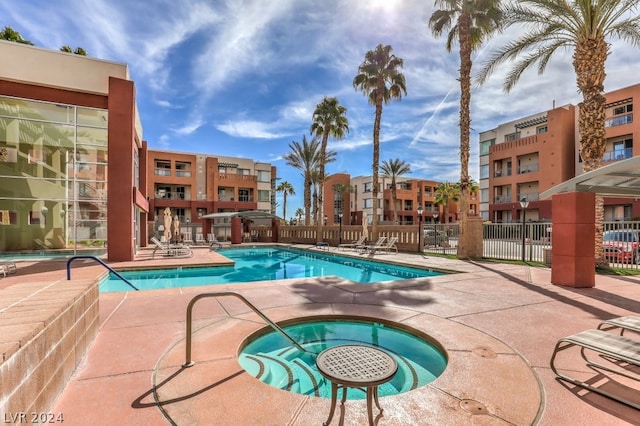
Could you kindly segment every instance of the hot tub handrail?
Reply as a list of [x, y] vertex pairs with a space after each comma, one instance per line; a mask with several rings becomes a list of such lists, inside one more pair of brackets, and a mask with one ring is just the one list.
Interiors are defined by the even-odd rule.
[[201, 293], [192, 298], [187, 307], [186, 328], [186, 353], [184, 367], [191, 367], [196, 363], [191, 360], [192, 334], [192, 311], [196, 302], [201, 299], [211, 297], [233, 296], [239, 299], [257, 314], [270, 326], [290, 341], [296, 348], [302, 352], [312, 353], [304, 348], [294, 339], [279, 326], [269, 318], [247, 299], [239, 293], [231, 291], [221, 291], [217, 292]]
[[113, 269], [100, 259], [95, 256], [89, 255], [76, 255], [68, 259], [67, 264], [67, 280], [71, 280], [71, 269], [70, 269], [72, 261], [79, 259], [92, 259], [96, 261], [102, 265], [112, 273], [131, 287], [138, 292], [140, 290], [133, 284], [116, 271]]

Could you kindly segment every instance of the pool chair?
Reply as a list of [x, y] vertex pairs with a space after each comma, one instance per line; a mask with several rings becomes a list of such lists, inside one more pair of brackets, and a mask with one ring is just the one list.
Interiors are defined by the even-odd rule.
[[363, 253], [367, 251], [374, 251], [379, 248], [383, 246], [385, 242], [387, 237], [380, 237], [376, 242], [375, 244], [371, 245], [363, 245], [358, 247], [357, 250], [362, 253]]
[[[619, 375], [633, 380], [640, 385], [640, 376], [636, 367], [640, 367], [640, 340], [630, 338], [600, 329], [590, 329], [561, 339], [557, 342], [550, 361], [551, 370], [561, 379], [574, 384], [590, 391], [595, 392], [640, 410], [640, 404], [637, 397], [630, 399], [628, 395], [637, 394], [638, 390], [629, 394], [630, 384], [618, 382], [615, 376]], [[566, 362], [567, 367], [563, 368], [568, 373], [561, 373], [556, 365], [556, 359], [559, 352], [572, 348], [573, 347], [580, 348], [580, 353], [588, 368], [596, 374], [589, 374], [590, 378], [570, 376], [568, 371], [574, 372], [579, 371], [573, 363]], [[604, 372], [614, 373], [609, 376]]]
[[4, 277], [11, 274], [15, 274], [17, 272], [17, 268], [14, 262], [10, 261], [2, 261], [4, 262], [0, 262], [0, 274]]
[[396, 244], [399, 238], [395, 237], [390, 237], [386, 242], [377, 247], [372, 247], [371, 252], [374, 253], [377, 251], [383, 251], [387, 253], [388, 253], [393, 249], [397, 254], [398, 250]]
[[614, 330], [618, 329], [620, 334], [623, 335], [626, 330], [633, 331], [640, 334], [640, 317], [628, 316], [624, 316], [602, 321], [597, 328], [601, 330]]
[[343, 243], [338, 245], [338, 248], [343, 250], [348, 248], [355, 249], [365, 245], [366, 237], [367, 236], [362, 236], [357, 240], [355, 240], [349, 243]]
[[207, 242], [204, 238], [203, 234], [199, 233], [197, 233], [196, 236], [195, 244], [198, 245], [206, 245], [207, 243]]
[[218, 240], [214, 234], [209, 234], [208, 236], [208, 240], [209, 246], [211, 251], [215, 251], [221, 248], [222, 248], [222, 243]]
[[156, 251], [160, 251], [164, 256], [169, 257], [190, 257], [194, 254], [189, 247], [184, 245], [175, 245], [164, 244], [153, 236], [150, 240], [155, 246], [153, 252], [152, 257], [156, 257], [155, 256]]

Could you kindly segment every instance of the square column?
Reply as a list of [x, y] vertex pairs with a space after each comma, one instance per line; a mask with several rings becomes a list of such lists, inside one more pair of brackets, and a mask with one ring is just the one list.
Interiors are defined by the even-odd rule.
[[552, 197], [552, 207], [553, 213], [552, 226], [552, 269], [551, 280], [552, 284], [578, 288], [579, 287], [595, 287], [595, 194], [588, 192], [574, 192], [563, 194], [557, 194]]

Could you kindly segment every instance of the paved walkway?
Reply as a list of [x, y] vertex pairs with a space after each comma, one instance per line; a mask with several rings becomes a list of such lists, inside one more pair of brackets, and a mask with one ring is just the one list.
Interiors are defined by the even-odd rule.
[[[141, 292], [100, 294], [101, 330], [74, 377], [51, 410], [64, 415], [65, 425], [198, 425], [299, 425], [322, 424], [328, 413], [330, 400], [288, 393], [257, 382], [239, 367], [235, 355], [245, 337], [265, 325], [237, 299], [202, 300], [194, 311], [195, 329], [192, 358], [197, 364], [187, 369], [180, 367], [184, 361], [185, 313], [188, 302], [197, 293], [227, 289], [238, 291], [276, 321], [316, 315], [349, 315], [377, 317], [419, 329], [437, 339], [447, 351], [450, 360], [444, 374], [427, 386], [399, 395], [381, 398], [384, 415], [377, 420], [379, 425], [460, 425], [464, 424], [503, 425], [617, 425], [640, 424], [638, 410], [556, 380], [548, 362], [557, 339], [595, 326], [602, 319], [625, 315], [640, 315], [640, 277], [597, 277], [595, 289], [572, 289], [550, 285], [550, 269], [492, 263], [475, 263], [400, 253], [375, 255], [376, 259], [461, 271], [457, 274], [372, 285], [354, 284], [332, 277]], [[366, 423], [365, 400], [346, 402], [344, 410], [338, 407], [332, 424], [358, 425]], [[565, 351], [562, 365], [585, 374], [589, 372], [578, 355]], [[221, 260], [217, 255], [199, 249], [190, 263], [209, 263]], [[102, 274], [97, 267], [83, 267], [82, 274]], [[640, 387], [636, 383], [631, 391], [640, 400]], [[60, 274], [55, 269], [42, 274]]]

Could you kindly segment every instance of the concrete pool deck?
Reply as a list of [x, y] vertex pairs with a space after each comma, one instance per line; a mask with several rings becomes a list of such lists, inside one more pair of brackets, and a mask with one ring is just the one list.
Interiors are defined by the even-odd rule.
[[[596, 326], [600, 320], [623, 315], [640, 315], [640, 277], [597, 276], [595, 289], [573, 289], [550, 285], [550, 269], [494, 263], [475, 263], [414, 254], [376, 254], [375, 258], [425, 267], [462, 271], [456, 274], [372, 285], [351, 284], [336, 278], [302, 279], [126, 293], [104, 293], [99, 295], [100, 329], [85, 358], [51, 410], [63, 414], [66, 425], [252, 424], [295, 425], [322, 424], [328, 413], [330, 400], [288, 393], [262, 384], [243, 371], [236, 362], [237, 351], [244, 338], [265, 324], [236, 298], [202, 299], [194, 310], [193, 368], [184, 368], [185, 311], [190, 298], [205, 291], [236, 290], [276, 321], [322, 315], [349, 315], [382, 318], [424, 331], [440, 342], [448, 352], [449, 364], [444, 374], [430, 384], [410, 392], [380, 399], [385, 414], [378, 419], [380, 425], [538, 424], [543, 425], [638, 424], [639, 410], [557, 380], [548, 365], [557, 339]], [[19, 284], [28, 270], [30, 281], [64, 279], [65, 270], [41, 262], [28, 268], [19, 267], [19, 274], [0, 280], [0, 289]], [[202, 248], [191, 259], [147, 260], [114, 266], [210, 264], [225, 259]], [[365, 401], [347, 401], [343, 411], [338, 407], [332, 424], [366, 424]], [[576, 352], [565, 351], [559, 364], [581, 374], [592, 374]], [[100, 266], [84, 266], [76, 271], [82, 278], [104, 274]], [[640, 385], [622, 382], [615, 386], [640, 398]]]

